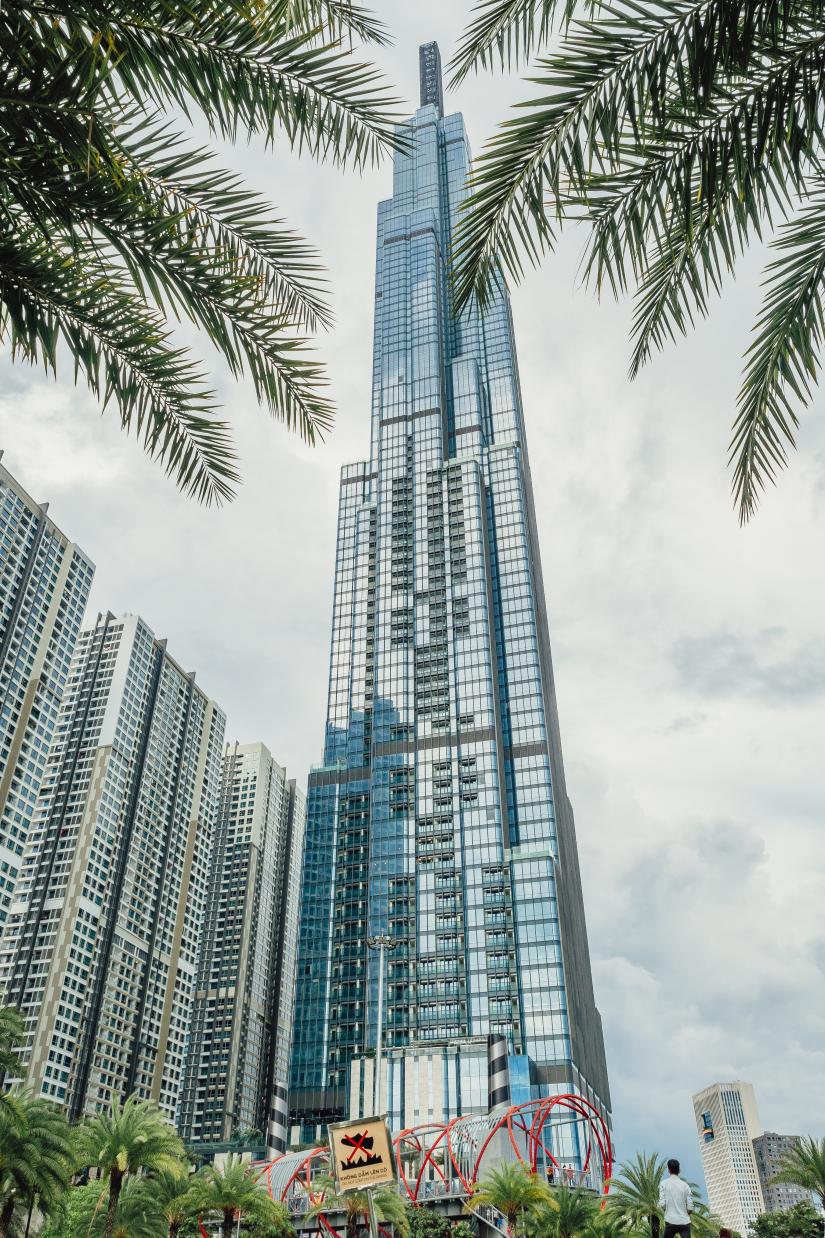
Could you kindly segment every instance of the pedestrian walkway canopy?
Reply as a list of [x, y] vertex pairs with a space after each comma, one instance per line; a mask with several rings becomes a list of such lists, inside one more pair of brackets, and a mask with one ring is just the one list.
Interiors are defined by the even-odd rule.
[[[413, 1202], [451, 1195], [468, 1196], [487, 1172], [505, 1161], [520, 1162], [553, 1184], [575, 1185], [606, 1195], [614, 1164], [610, 1132], [599, 1110], [581, 1095], [559, 1094], [496, 1110], [488, 1114], [455, 1117], [446, 1123], [425, 1123], [402, 1130], [393, 1140], [400, 1190]], [[295, 1217], [323, 1202], [325, 1182], [330, 1177], [329, 1148], [324, 1145], [312, 1149], [286, 1153], [260, 1165], [260, 1180], [273, 1199], [284, 1202]]]

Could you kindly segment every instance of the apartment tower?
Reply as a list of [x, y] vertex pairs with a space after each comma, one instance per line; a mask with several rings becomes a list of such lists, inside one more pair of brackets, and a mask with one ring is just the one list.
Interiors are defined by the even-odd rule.
[[80, 633], [0, 955], [0, 970], [10, 1000], [20, 1005], [27, 1020], [28, 1081], [38, 1093], [65, 1106], [72, 1118], [108, 1106], [113, 1093], [153, 1099], [172, 1117], [177, 1111], [198, 951], [207, 893], [208, 871], [219, 786], [225, 717], [139, 617], [106, 615]]
[[487, 1037], [504, 1038], [513, 1069], [531, 1097], [575, 1089], [609, 1114], [609, 1093], [601, 1026], [594, 1000], [573, 817], [565, 785], [537, 534], [509, 300], [500, 286], [486, 305], [456, 316], [451, 305], [447, 257], [470, 159], [462, 116], [444, 116], [438, 47], [429, 43], [420, 50], [421, 106], [405, 127], [411, 149], [395, 154], [392, 197], [378, 207], [372, 414], [369, 459], [344, 467], [341, 475], [327, 721], [323, 763], [310, 772], [291, 1092], [291, 1119], [304, 1138], [314, 1138], [325, 1123], [373, 1108], [366, 1073], [376, 1046], [380, 955], [368, 941], [389, 936], [382, 1021], [390, 1073], [380, 1099], [394, 1125], [403, 1124], [420, 1054], [435, 1062], [441, 1118], [488, 1105]]
[[228, 1141], [244, 1130], [258, 1130], [273, 1154], [286, 1148], [287, 1092], [295, 977], [298, 910], [305, 823], [305, 798], [262, 743], [228, 746], [225, 751], [200, 961], [198, 966], [179, 1126], [187, 1141], [203, 1143]]
[[754, 1149], [754, 1142], [762, 1133], [754, 1090], [751, 1083], [735, 1081], [729, 1083], [715, 1083], [693, 1096], [693, 1102], [709, 1204], [712, 1211], [719, 1216], [725, 1226], [743, 1235], [747, 1233], [748, 1224], [766, 1209]]
[[92, 583], [94, 567], [82, 551], [63, 534], [48, 516], [48, 504], [37, 504], [0, 463], [0, 934], [8, 913], [72, 657]]
[[818, 1207], [818, 1199], [809, 1191], [801, 1187], [788, 1183], [776, 1183], [772, 1180], [780, 1168], [782, 1161], [791, 1154], [799, 1142], [799, 1136], [785, 1135], [767, 1131], [753, 1140], [754, 1152], [766, 1211], [773, 1212], [784, 1211], [801, 1202], [810, 1203]]

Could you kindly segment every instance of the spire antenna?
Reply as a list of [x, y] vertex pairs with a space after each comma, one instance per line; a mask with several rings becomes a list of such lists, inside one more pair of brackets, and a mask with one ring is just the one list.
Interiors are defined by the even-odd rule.
[[434, 104], [438, 111], [439, 116], [443, 116], [443, 96], [442, 73], [440, 51], [437, 43], [433, 41], [421, 45], [419, 49], [420, 89], [420, 105]]

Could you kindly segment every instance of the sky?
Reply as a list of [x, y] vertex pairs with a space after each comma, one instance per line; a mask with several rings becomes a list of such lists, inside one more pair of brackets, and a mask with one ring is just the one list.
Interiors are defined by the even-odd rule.
[[[753, 251], [706, 323], [628, 382], [630, 306], [597, 301], [576, 279], [582, 238], [574, 233], [512, 296], [568, 783], [575, 810], [597, 999], [604, 1023], [619, 1159], [642, 1149], [680, 1157], [690, 1177], [702, 1179], [690, 1094], [718, 1079], [753, 1081], [765, 1129], [825, 1136], [825, 923], [823, 919], [825, 791], [825, 424], [821, 398], [803, 417], [796, 454], [750, 525], [740, 529], [732, 506], [726, 453], [744, 349], [756, 310], [763, 253]], [[104, 417], [64, 364], [57, 381], [0, 359], [0, 439], [6, 465], [97, 563], [91, 610], [139, 613], [228, 714], [227, 738], [263, 742], [300, 782], [322, 754], [339, 468], [368, 452], [375, 206], [391, 189], [388, 163], [359, 176], [253, 144], [222, 153], [321, 249], [330, 275], [338, 324], [317, 343], [329, 367], [338, 423], [325, 444], [309, 449], [258, 408], [250, 382], [237, 384], [201, 342], [236, 435], [245, 482], [235, 502], [207, 511], [181, 496], [107, 411]], [[411, 108], [417, 103], [417, 46], [434, 37], [449, 60], [466, 14], [465, 0], [387, 0], [380, 8], [396, 44], [376, 57]], [[447, 99], [448, 110], [462, 110], [476, 150], [521, 90], [518, 81], [483, 75]]]

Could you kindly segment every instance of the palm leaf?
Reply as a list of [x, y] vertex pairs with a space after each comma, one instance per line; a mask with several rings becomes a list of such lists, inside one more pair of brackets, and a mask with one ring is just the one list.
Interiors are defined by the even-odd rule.
[[58, 344], [62, 339], [74, 358], [76, 375], [82, 372], [93, 393], [102, 399], [104, 407], [112, 400], [117, 406], [124, 429], [133, 429], [150, 456], [159, 460], [185, 491], [208, 503], [227, 498], [237, 477], [226, 425], [214, 417], [214, 405], [201, 372], [186, 351], [171, 346], [168, 330], [118, 276], [114, 264], [103, 266], [66, 248], [57, 252], [34, 233], [22, 234], [18, 229], [12, 236], [0, 234], [0, 339], [10, 343], [12, 353], [55, 373], [58, 361]]
[[806, 208], [780, 229], [772, 247], [779, 256], [768, 266], [764, 302], [755, 327], [755, 337], [746, 354], [746, 370], [738, 401], [739, 409], [731, 445], [731, 460], [734, 465], [734, 492], [742, 521], [754, 512], [758, 491], [775, 479], [776, 471], [787, 464], [787, 447], [793, 445], [798, 418], [794, 405], [810, 403], [818, 378], [825, 332], [825, 181], [811, 191]]
[[308, 354], [300, 334], [330, 324], [326, 285], [315, 251], [235, 175], [220, 168], [207, 150], [191, 148], [163, 117], [172, 108], [187, 117], [199, 110], [222, 138], [261, 133], [270, 144], [282, 135], [294, 149], [358, 167], [403, 144], [382, 75], [352, 54], [351, 41], [386, 42], [386, 30], [367, 10], [346, 0], [276, 0], [251, 7], [243, 0], [181, 6], [170, 0], [44, 0], [36, 5], [16, 4], [0, 10], [0, 65], [4, 82], [0, 110], [0, 333], [17, 357], [41, 362], [53, 373], [60, 348], [67, 347], [94, 394], [117, 405], [124, 428], [132, 428], [184, 489], [206, 502], [228, 498], [237, 475], [227, 427], [218, 417], [201, 369], [168, 333], [166, 317], [187, 318], [205, 332], [235, 376], [250, 375], [259, 401], [312, 443], [333, 421], [324, 371]]
[[450, 66], [453, 70], [452, 87], [458, 86], [471, 71], [490, 66], [497, 60], [504, 69], [514, 69], [527, 60], [536, 49], [546, 42], [551, 32], [557, 8], [563, 7], [565, 20], [570, 20], [576, 0], [481, 0], [474, 8], [474, 17], [464, 34]]

